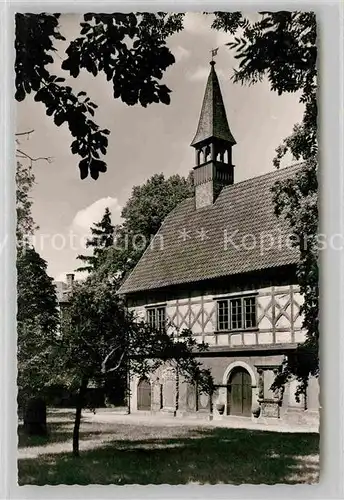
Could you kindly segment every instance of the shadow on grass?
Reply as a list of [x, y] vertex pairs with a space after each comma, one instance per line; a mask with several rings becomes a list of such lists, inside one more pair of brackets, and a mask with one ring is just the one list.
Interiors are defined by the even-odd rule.
[[[51, 421], [47, 423], [48, 434], [45, 436], [30, 436], [25, 433], [23, 424], [18, 424], [18, 448], [42, 447], [51, 444], [64, 442], [72, 439], [74, 420], [74, 415], [70, 419], [71, 414], [63, 415], [59, 414], [58, 416], [64, 419], [60, 421]], [[91, 423], [82, 421], [82, 426], [84, 430], [80, 431], [80, 440], [89, 437], [93, 437], [101, 433], [101, 431], [94, 431]]]
[[190, 482], [215, 484], [220, 483], [232, 484], [257, 483], [273, 484], [282, 483], [316, 482], [318, 471], [319, 434], [280, 433], [252, 430], [215, 428], [217, 429], [191, 429], [182, 437], [157, 439], [153, 437], [139, 440], [121, 439], [110, 441], [99, 448], [82, 452], [79, 458], [73, 457], [71, 453], [41, 456], [36, 459], [19, 459], [19, 484], [143, 484], [185, 484]]

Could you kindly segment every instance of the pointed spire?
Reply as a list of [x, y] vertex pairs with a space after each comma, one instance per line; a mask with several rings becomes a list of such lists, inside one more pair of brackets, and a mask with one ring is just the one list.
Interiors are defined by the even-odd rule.
[[211, 68], [207, 83], [197, 130], [196, 134], [190, 146], [194, 146], [212, 138], [219, 139], [227, 142], [233, 145], [237, 144], [229, 128], [228, 122], [217, 75], [214, 67], [216, 62], [212, 60], [210, 63]]

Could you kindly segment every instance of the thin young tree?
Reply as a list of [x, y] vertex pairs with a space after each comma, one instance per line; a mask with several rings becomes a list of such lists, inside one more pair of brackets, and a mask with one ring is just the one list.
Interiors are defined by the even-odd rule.
[[213, 388], [213, 380], [208, 369], [204, 369], [194, 355], [207, 349], [206, 344], [197, 344], [190, 331], [185, 331], [176, 339], [173, 333], [165, 330], [155, 330], [133, 316], [125, 307], [118, 295], [116, 283], [112, 280], [100, 278], [94, 272], [82, 283], [76, 286], [70, 301], [65, 325], [60, 341], [60, 350], [59, 359], [64, 371], [78, 388], [75, 419], [73, 434], [73, 455], [79, 456], [79, 435], [82, 410], [87, 406], [86, 393], [90, 382], [98, 384], [104, 381], [108, 375], [113, 376], [125, 368], [130, 360], [130, 374], [145, 376], [155, 371], [163, 364], [168, 362], [178, 369], [178, 375], [190, 381], [196, 381], [201, 390], [212, 394]]

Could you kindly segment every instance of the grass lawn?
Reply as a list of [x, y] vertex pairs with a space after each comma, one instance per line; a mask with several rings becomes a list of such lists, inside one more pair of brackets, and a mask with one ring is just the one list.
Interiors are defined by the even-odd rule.
[[50, 418], [50, 434], [48, 438], [26, 438], [19, 428], [19, 484], [51, 485], [64, 484], [148, 484], [225, 483], [237, 484], [248, 483], [255, 484], [298, 483], [317, 482], [318, 468], [319, 435], [314, 433], [283, 433], [254, 430], [220, 428], [198, 425], [192, 426], [128, 423], [94, 423], [83, 421], [81, 427], [81, 453], [79, 458], [74, 458], [71, 453], [71, 443], [73, 415], [67, 412], [56, 418]]

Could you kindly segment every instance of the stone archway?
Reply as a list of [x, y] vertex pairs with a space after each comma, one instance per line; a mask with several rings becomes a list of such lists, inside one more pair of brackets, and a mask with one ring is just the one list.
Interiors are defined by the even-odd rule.
[[251, 367], [245, 362], [237, 361], [230, 364], [225, 371], [222, 384], [226, 386], [226, 414], [230, 415], [250, 417], [252, 413], [252, 407], [256, 399], [256, 379], [255, 374]]

